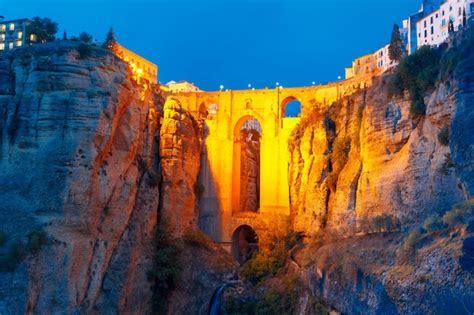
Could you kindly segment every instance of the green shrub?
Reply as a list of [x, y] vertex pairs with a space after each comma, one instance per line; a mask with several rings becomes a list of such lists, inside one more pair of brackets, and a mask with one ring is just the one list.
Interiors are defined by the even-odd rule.
[[92, 52], [92, 48], [89, 44], [83, 43], [81, 43], [78, 47], [77, 49], [79, 54], [79, 59], [85, 59], [91, 56]]
[[299, 243], [301, 242], [301, 233], [290, 230], [284, 235], [274, 234], [270, 239], [269, 245], [268, 249], [262, 249], [251, 259], [242, 266], [241, 271], [242, 276], [253, 283], [257, 285], [266, 279], [274, 275], [284, 266], [289, 250]]
[[440, 217], [435, 215], [436, 216], [432, 216], [425, 220], [425, 221], [422, 226], [424, 231], [428, 232], [437, 231], [442, 229], [446, 227]]
[[386, 232], [390, 232], [395, 231], [400, 229], [400, 221], [395, 217], [391, 215], [386, 214], [382, 214], [373, 218], [371, 226], [371, 231], [377, 233]]
[[6, 233], [2, 230], [0, 230], [0, 246], [3, 246], [5, 244], [7, 237]]
[[198, 247], [206, 249], [212, 249], [212, 240], [206, 235], [201, 231], [196, 229], [189, 229], [184, 233], [183, 238], [184, 243], [194, 247]]
[[463, 224], [466, 224], [469, 220], [474, 214], [474, 199], [470, 199], [464, 203], [456, 205], [453, 209], [445, 213], [442, 218], [443, 223], [447, 225], [448, 227], [452, 227]]
[[45, 243], [46, 245], [47, 239], [47, 235], [45, 231], [41, 230], [36, 230], [31, 232], [30, 232], [27, 237], [27, 248], [29, 253], [34, 254], [38, 252]]
[[16, 241], [12, 241], [10, 245], [6, 254], [0, 256], [0, 272], [7, 272], [15, 270], [16, 267], [21, 261], [25, 255], [25, 249], [23, 243]]
[[147, 272], [148, 279], [153, 282], [153, 303], [157, 313], [163, 313], [167, 298], [170, 292], [175, 288], [182, 269], [179, 260], [180, 249], [176, 240], [173, 240], [170, 235], [170, 229], [168, 223], [162, 222], [158, 227], [155, 234], [154, 247], [155, 247], [154, 264], [152, 269]]
[[294, 314], [296, 310], [296, 306], [298, 305], [299, 294], [301, 290], [299, 279], [295, 276], [289, 276], [283, 279], [282, 287], [278, 289], [271, 287], [267, 289], [264, 293], [262, 298], [258, 301], [256, 307], [255, 314], [259, 314], [263, 315], [270, 314]]
[[420, 230], [418, 229], [411, 231], [405, 239], [403, 245], [403, 249], [406, 253], [411, 254], [415, 251], [417, 244], [422, 236]]
[[416, 117], [425, 114], [426, 110], [426, 106], [424, 102], [424, 94], [430, 90], [433, 89], [440, 70], [439, 62], [441, 57], [441, 49], [432, 49], [427, 46], [423, 46], [414, 53], [403, 58], [396, 70], [396, 71], [389, 83], [389, 94], [394, 95], [403, 96], [406, 90], [410, 92], [411, 104], [410, 111], [412, 115]]
[[449, 144], [449, 137], [450, 135], [449, 128], [450, 127], [446, 126], [442, 128], [441, 128], [439, 132], [438, 133], [438, 141], [439, 141], [441, 145], [446, 146], [450, 145]]

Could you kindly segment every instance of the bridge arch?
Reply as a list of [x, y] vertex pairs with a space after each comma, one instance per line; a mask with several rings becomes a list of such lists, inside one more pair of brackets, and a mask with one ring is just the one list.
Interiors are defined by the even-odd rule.
[[232, 245], [231, 250], [232, 254], [237, 261], [242, 264], [249, 260], [258, 250], [258, 236], [254, 229], [250, 225], [243, 224], [236, 228], [232, 234]]
[[299, 117], [300, 117], [302, 109], [302, 105], [301, 101], [297, 98], [293, 96], [287, 96], [281, 103], [281, 107], [282, 118]]
[[261, 141], [263, 132], [261, 121], [252, 115], [244, 115], [235, 124], [233, 136], [233, 153], [232, 186], [232, 201], [233, 213], [254, 212], [258, 212], [260, 208], [260, 193]]

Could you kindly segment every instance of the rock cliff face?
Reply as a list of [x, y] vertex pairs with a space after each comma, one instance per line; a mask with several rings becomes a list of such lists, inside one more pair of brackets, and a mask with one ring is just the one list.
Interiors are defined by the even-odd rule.
[[[290, 172], [291, 215], [295, 229], [314, 236], [317, 244], [310, 244], [298, 254], [292, 255], [303, 267], [297, 272], [316, 297], [341, 312], [352, 314], [421, 314], [470, 313], [474, 308], [474, 286], [472, 241], [474, 221], [467, 216], [467, 222], [447, 228], [441, 228], [428, 220], [448, 211], [473, 213], [473, 157], [474, 139], [469, 129], [473, 119], [474, 91], [472, 87], [473, 59], [472, 49], [466, 48], [456, 68], [447, 80], [438, 81], [434, 90], [425, 96], [426, 114], [416, 118], [411, 114], [409, 97], [388, 98], [388, 76], [379, 78], [374, 86], [339, 101], [326, 110], [315, 111], [306, 117], [294, 132], [290, 144], [291, 159]], [[449, 217], [443, 217], [444, 222], [450, 221]], [[402, 255], [407, 251], [411, 253], [407, 256]]]
[[[109, 52], [71, 42], [63, 41], [17, 50], [15, 54], [1, 54], [0, 59], [0, 228], [7, 242], [0, 247], [1, 268], [0, 277], [0, 314], [29, 312], [40, 313], [68, 312], [127, 313], [147, 314], [152, 311], [152, 291], [146, 274], [153, 266], [154, 250], [153, 241], [159, 218], [163, 217], [173, 222], [177, 236], [196, 224], [194, 187], [199, 167], [200, 137], [198, 124], [172, 99], [164, 105], [163, 97], [149, 86], [136, 83], [126, 64]], [[219, 286], [210, 279], [209, 286]]]
[[[410, 101], [405, 99], [393, 99], [387, 97], [386, 79], [382, 78], [371, 88], [339, 101], [326, 111], [315, 111], [303, 120], [291, 139], [290, 188], [293, 220], [296, 229], [313, 233], [323, 228], [346, 229], [348, 233], [366, 228], [368, 223], [379, 215], [390, 215], [404, 225], [422, 221], [436, 209], [448, 207], [467, 198], [470, 183], [462, 178], [468, 176], [463, 169], [453, 173], [451, 156], [465, 155], [465, 144], [460, 147], [459, 141], [465, 141], [464, 135], [450, 138], [451, 148], [439, 142], [438, 135], [444, 127], [449, 129], [457, 107], [467, 101], [463, 90], [455, 83], [449, 88], [442, 82], [427, 99], [427, 112], [425, 118], [415, 119], [410, 114]], [[454, 120], [453, 130], [458, 129]]]

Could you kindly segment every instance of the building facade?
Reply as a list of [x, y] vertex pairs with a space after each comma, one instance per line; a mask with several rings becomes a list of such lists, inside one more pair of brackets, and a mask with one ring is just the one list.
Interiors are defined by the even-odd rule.
[[114, 47], [114, 51], [117, 56], [129, 64], [133, 72], [134, 76], [137, 81], [144, 79], [150, 82], [154, 83], [158, 83], [158, 66], [146, 59], [132, 51], [117, 43]]
[[193, 92], [201, 92], [203, 91], [193, 84], [187, 81], [181, 81], [177, 82], [173, 81], [171, 81], [166, 84], [167, 88], [168, 86], [168, 91], [172, 93], [182, 93], [182, 92], [186, 93]]
[[448, 0], [443, 2], [438, 9], [431, 12], [417, 22], [417, 49], [425, 45], [434, 46], [438, 46], [447, 40], [449, 36], [449, 26], [451, 22], [455, 32], [460, 30], [463, 26], [463, 25], [471, 15], [474, 8], [474, 0]]
[[27, 34], [26, 30], [27, 26], [32, 22], [28, 19], [4, 20], [4, 16], [0, 16], [0, 51], [6, 51], [10, 50], [27, 45], [30, 41], [34, 41], [34, 34], [32, 38], [27, 38]]

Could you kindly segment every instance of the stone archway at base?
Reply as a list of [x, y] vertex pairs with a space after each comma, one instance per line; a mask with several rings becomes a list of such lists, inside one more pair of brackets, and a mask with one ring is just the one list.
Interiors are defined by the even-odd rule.
[[241, 225], [233, 232], [232, 237], [232, 245], [231, 249], [233, 257], [241, 264], [242, 264], [249, 260], [258, 250], [258, 236], [254, 229], [248, 225]]

